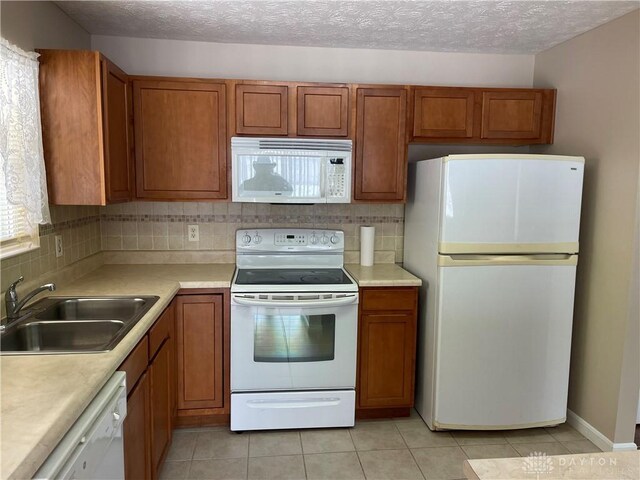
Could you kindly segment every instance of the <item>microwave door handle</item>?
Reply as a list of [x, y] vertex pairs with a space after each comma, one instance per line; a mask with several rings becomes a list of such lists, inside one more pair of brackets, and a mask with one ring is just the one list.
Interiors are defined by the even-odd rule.
[[336, 299], [316, 301], [298, 301], [276, 300], [258, 300], [245, 298], [241, 297], [233, 296], [233, 301], [237, 304], [251, 306], [264, 306], [273, 307], [275, 306], [283, 308], [294, 307], [309, 307], [313, 308], [318, 307], [334, 307], [348, 305], [356, 303], [358, 297], [354, 296], [350, 297]]

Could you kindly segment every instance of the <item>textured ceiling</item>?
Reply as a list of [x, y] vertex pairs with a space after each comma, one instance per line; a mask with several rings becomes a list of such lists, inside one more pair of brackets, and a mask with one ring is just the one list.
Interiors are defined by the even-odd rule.
[[218, 1], [56, 1], [62, 9], [92, 34], [234, 43], [434, 51], [529, 54], [537, 53], [638, 8], [638, 1], [394, 1], [263, 0]]

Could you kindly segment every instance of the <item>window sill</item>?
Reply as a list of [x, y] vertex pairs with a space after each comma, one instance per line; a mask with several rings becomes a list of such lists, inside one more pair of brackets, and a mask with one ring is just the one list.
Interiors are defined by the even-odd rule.
[[39, 239], [36, 241], [22, 242], [20, 243], [0, 246], [0, 259], [4, 260], [9, 258], [29, 252], [40, 248]]

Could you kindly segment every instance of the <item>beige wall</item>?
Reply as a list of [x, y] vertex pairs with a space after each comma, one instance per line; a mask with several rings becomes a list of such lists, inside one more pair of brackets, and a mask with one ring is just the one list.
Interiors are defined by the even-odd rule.
[[304, 81], [394, 83], [405, 83], [486, 86], [531, 86], [533, 75], [533, 56], [399, 51], [393, 50], [349, 49], [227, 44], [187, 41], [133, 38], [93, 35], [92, 47], [102, 52], [126, 71], [134, 74]]
[[38, 48], [85, 49], [91, 49], [90, 34], [72, 20], [52, 2], [42, 1], [35, 2], [27, 1], [4, 1], [0, 2], [0, 34], [7, 40], [25, 50], [31, 50]]
[[[5, 260], [0, 261], [0, 294], [2, 298], [8, 284], [22, 275], [25, 279], [18, 292], [26, 291], [46, 281], [54, 281], [59, 284], [76, 278], [100, 264], [100, 236], [99, 211], [97, 207], [51, 207], [52, 224], [40, 228], [40, 248]], [[1, 1], [0, 6], [0, 34], [10, 42], [29, 52], [35, 48], [90, 49], [90, 35], [51, 2], [23, 2]], [[55, 235], [62, 235], [64, 254], [60, 257], [55, 256], [53, 246]], [[0, 316], [4, 316], [4, 301], [0, 308]]]
[[[585, 155], [586, 162], [573, 340], [569, 398], [569, 408], [614, 442], [632, 442], [639, 378], [637, 327], [629, 322], [638, 322], [637, 313], [638, 291], [633, 282], [639, 267], [634, 245], [638, 240], [638, 190], [640, 147], [640, 12], [636, 11], [537, 55], [535, 59], [534, 85], [540, 87], [554, 87], [558, 89], [555, 138], [554, 145], [540, 149], [545, 153]], [[625, 337], [635, 332], [636, 337], [625, 344]]]

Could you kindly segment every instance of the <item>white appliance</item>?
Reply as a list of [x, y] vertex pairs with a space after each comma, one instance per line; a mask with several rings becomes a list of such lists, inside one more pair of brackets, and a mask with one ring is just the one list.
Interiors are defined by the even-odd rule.
[[127, 413], [126, 406], [126, 373], [116, 371], [70, 429], [35, 475], [34, 479], [87, 479], [102, 480], [113, 479], [124, 480], [124, 456], [122, 426]]
[[232, 202], [278, 203], [349, 203], [351, 199], [352, 140], [305, 139], [295, 138], [259, 138], [233, 137], [231, 141], [232, 161]]
[[416, 397], [416, 408], [431, 429], [511, 429], [559, 424], [566, 420], [570, 351], [584, 162], [581, 157], [528, 155], [453, 155], [410, 164], [408, 202], [405, 209], [404, 267], [423, 279], [420, 301]]
[[231, 288], [231, 431], [352, 426], [355, 420], [355, 399], [358, 286], [343, 268], [344, 236], [342, 231], [293, 229], [261, 229], [257, 230], [240, 230], [236, 232], [237, 266]]

